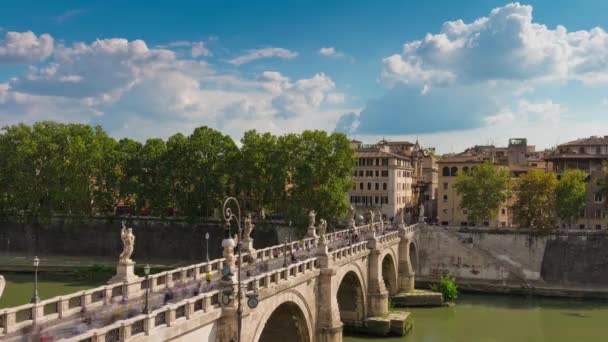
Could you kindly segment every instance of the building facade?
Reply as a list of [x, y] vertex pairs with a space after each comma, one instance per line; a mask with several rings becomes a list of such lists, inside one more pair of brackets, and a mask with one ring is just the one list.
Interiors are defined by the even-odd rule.
[[372, 145], [366, 145], [359, 141], [352, 140], [351, 145], [357, 158], [357, 162], [353, 176], [353, 187], [347, 196], [350, 202], [360, 214], [371, 210], [382, 213], [385, 219], [389, 220], [395, 217], [401, 208], [412, 217], [417, 216], [420, 204], [424, 204], [426, 217], [436, 207], [433, 203], [436, 197], [437, 171], [436, 161], [428, 152], [421, 149], [418, 143], [402, 142], [389, 142], [384, 140]]
[[[608, 136], [598, 137], [593, 135], [592, 137], [580, 139], [559, 145], [553, 153], [545, 156], [545, 160], [551, 165], [551, 170], [557, 174], [558, 176], [564, 172], [571, 169], [578, 169], [583, 171], [589, 175], [587, 182], [587, 196], [586, 205], [580, 216], [574, 226], [581, 229], [608, 229], [608, 215], [605, 195], [602, 191], [600, 182], [605, 178], [605, 173], [604, 164], [608, 159]], [[567, 227], [566, 223], [561, 223], [562, 229]]]

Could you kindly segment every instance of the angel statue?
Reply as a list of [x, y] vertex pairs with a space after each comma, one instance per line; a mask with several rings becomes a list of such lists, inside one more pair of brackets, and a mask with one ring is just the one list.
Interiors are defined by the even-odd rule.
[[123, 250], [119, 257], [119, 261], [124, 262], [132, 262], [131, 257], [134, 250], [135, 236], [132, 232], [132, 228], [127, 228], [123, 221], [121, 232], [121, 239], [123, 243]]
[[326, 235], [327, 224], [326, 220], [322, 219], [321, 218], [319, 225], [318, 230], [319, 228], [319, 244], [324, 245], [326, 242], [325, 233]]
[[315, 225], [316, 218], [316, 214], [315, 210], [311, 210], [308, 215], [309, 221], [309, 227], [314, 227]]
[[250, 236], [255, 226], [252, 223], [252, 219], [251, 214], [248, 214], [245, 219], [244, 222], [245, 229], [244, 232], [243, 240], [250, 240]]

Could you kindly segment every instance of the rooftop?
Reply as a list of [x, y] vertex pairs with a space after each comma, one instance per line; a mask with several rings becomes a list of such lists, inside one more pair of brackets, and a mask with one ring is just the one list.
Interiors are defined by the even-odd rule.
[[457, 155], [449, 156], [441, 159], [436, 162], [440, 163], [479, 163], [483, 162], [483, 160], [482, 156], [469, 154], [459, 154]]
[[572, 141], [559, 145], [560, 147], [563, 146], [583, 146], [604, 145], [608, 145], [608, 135], [602, 137], [596, 136], [592, 136], [587, 138], [583, 138]]

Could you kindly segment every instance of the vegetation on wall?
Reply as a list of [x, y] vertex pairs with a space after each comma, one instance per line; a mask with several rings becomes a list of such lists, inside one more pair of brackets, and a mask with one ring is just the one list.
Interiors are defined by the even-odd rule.
[[23, 124], [3, 127], [0, 134], [0, 217], [39, 220], [56, 215], [86, 216], [113, 215], [118, 203], [133, 209], [133, 214], [163, 216], [169, 213], [168, 207], [180, 216], [194, 219], [211, 216], [226, 196], [237, 196], [247, 211], [285, 214], [286, 219], [303, 222], [307, 210], [313, 209], [329, 221], [340, 218], [347, 212], [348, 204], [345, 195], [351, 185], [351, 177], [354, 166], [354, 156], [345, 135], [320, 131], [305, 131], [301, 134], [279, 136], [251, 131], [245, 133], [239, 149], [230, 137], [208, 127], [198, 127], [188, 136], [178, 133], [165, 140], [157, 138], [149, 139], [143, 143], [127, 138], [117, 141], [98, 126], [49, 122], [39, 122], [30, 126]]

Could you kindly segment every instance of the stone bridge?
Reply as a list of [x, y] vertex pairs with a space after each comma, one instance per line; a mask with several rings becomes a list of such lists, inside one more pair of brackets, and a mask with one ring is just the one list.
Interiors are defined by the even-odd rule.
[[[413, 291], [417, 258], [415, 234], [418, 225], [385, 226], [382, 222], [358, 226], [351, 222], [351, 228], [317, 237], [314, 230], [303, 240], [258, 250], [248, 249], [238, 259], [233, 253], [234, 241], [224, 239], [224, 258], [156, 274], [149, 277], [106, 286], [40, 302], [0, 311], [0, 339], [10, 341], [28, 337], [32, 340], [46, 334], [54, 337], [54, 341], [87, 342], [141, 341], [252, 341], [329, 342], [342, 341], [343, 328], [362, 326], [370, 317], [384, 317], [387, 313], [389, 296]], [[147, 288], [150, 296], [150, 310], [142, 312], [144, 296]], [[238, 275], [241, 281], [242, 301], [237, 300]], [[257, 303], [248, 307], [247, 301], [254, 293]], [[167, 292], [175, 293], [175, 298], [167, 298]], [[242, 273], [235, 275], [238, 263]]]

